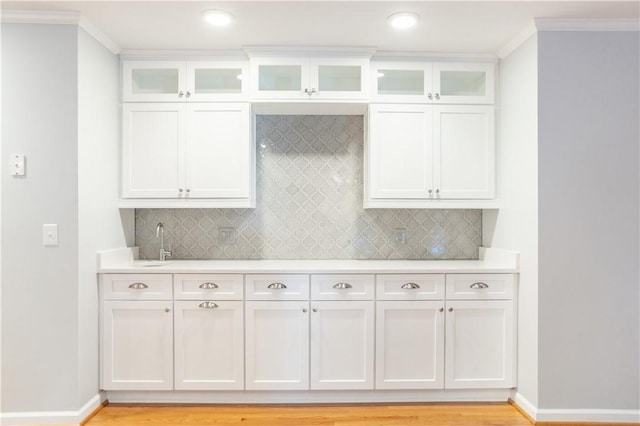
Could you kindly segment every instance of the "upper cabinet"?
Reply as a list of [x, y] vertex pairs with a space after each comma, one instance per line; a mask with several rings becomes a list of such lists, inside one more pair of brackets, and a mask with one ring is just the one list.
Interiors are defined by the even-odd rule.
[[369, 58], [328, 57], [297, 57], [259, 57], [251, 58], [251, 95], [252, 99], [275, 100], [359, 100], [363, 101], [368, 99]]
[[494, 93], [495, 65], [491, 63], [470, 63], [462, 62], [456, 63], [402, 62], [372, 62], [371, 69], [372, 93], [371, 97], [373, 102], [407, 103], [460, 104], [494, 104]]
[[248, 63], [244, 61], [124, 61], [122, 65], [123, 75], [122, 81], [124, 102], [213, 102], [246, 101], [248, 97]]

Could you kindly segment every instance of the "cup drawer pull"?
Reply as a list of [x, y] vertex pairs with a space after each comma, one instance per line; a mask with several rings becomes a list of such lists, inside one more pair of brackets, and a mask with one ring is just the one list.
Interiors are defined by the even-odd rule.
[[199, 287], [199, 288], [204, 289], [215, 289], [219, 288], [217, 284], [212, 282], [203, 282]]
[[352, 285], [348, 283], [343, 282], [339, 282], [332, 287], [335, 289], [351, 289], [352, 287]]
[[148, 287], [149, 286], [144, 283], [140, 282], [137, 282], [130, 285], [129, 286], [130, 289], [147, 289]]
[[203, 302], [198, 305], [200, 307], [198, 308], [210, 309], [214, 308], [218, 308], [218, 306], [216, 303], [209, 301], [207, 302]]
[[489, 288], [489, 285], [485, 283], [481, 282], [476, 282], [470, 285], [471, 290], [472, 289], [485, 289]]
[[286, 289], [287, 287], [285, 284], [277, 282], [273, 283], [272, 283], [266, 287], [269, 289]]
[[420, 287], [421, 286], [416, 283], [410, 282], [407, 283], [401, 286], [401, 289], [419, 289]]

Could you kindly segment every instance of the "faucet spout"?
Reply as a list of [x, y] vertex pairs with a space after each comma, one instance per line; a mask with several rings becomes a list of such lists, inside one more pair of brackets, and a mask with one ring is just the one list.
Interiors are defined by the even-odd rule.
[[159, 261], [165, 261], [167, 256], [171, 256], [171, 251], [169, 251], [165, 250], [164, 245], [164, 225], [160, 222], [159, 222], [156, 227], [156, 237], [160, 238]]

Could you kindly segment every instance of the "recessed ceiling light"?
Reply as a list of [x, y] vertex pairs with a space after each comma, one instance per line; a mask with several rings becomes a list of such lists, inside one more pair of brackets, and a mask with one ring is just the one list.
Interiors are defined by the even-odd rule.
[[205, 10], [203, 14], [205, 21], [214, 26], [226, 26], [230, 24], [233, 20], [233, 16], [229, 13], [225, 11], [219, 10]]
[[413, 27], [418, 21], [419, 17], [416, 13], [412, 12], [400, 12], [392, 15], [387, 18], [387, 20], [391, 26], [397, 29], [407, 29]]

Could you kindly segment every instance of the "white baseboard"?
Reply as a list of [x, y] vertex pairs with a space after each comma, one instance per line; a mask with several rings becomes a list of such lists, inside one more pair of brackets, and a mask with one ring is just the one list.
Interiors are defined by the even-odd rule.
[[103, 403], [106, 398], [104, 392], [96, 395], [77, 411], [53, 411], [31, 412], [8, 412], [0, 413], [0, 424], [4, 426], [45, 424], [49, 425], [60, 424], [73, 424], [78, 425]]
[[208, 404], [234, 404], [291, 403], [295, 404], [316, 403], [392, 403], [415, 402], [486, 402], [507, 401], [509, 397], [509, 390], [503, 389], [477, 389], [473, 390], [408, 390], [386, 391], [382, 390], [366, 391], [228, 391], [109, 391], [106, 398], [113, 403], [185, 403]]
[[635, 424], [640, 423], [640, 410], [595, 409], [539, 409], [522, 395], [515, 391], [512, 391], [511, 398], [524, 412], [537, 422], [565, 422], [626, 423]]

